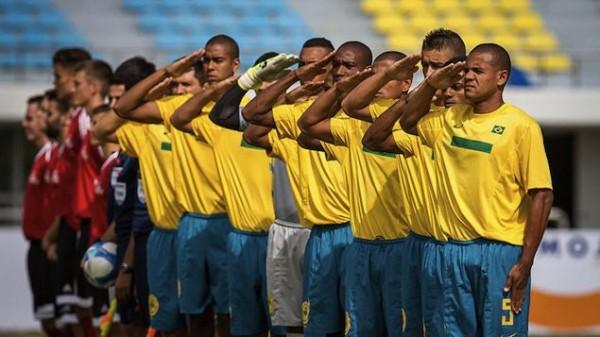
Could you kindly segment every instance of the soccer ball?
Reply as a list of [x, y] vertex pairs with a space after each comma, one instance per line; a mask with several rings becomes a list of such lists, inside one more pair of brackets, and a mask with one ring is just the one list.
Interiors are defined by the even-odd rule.
[[114, 282], [118, 273], [116, 250], [116, 244], [112, 242], [96, 242], [86, 250], [82, 262], [82, 267], [87, 280], [96, 287], [103, 288], [109, 288]]

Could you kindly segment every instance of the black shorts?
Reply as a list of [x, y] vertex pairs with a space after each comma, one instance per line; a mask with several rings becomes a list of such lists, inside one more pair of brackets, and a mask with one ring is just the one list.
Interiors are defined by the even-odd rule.
[[59, 315], [65, 315], [63, 322], [70, 323], [73, 319], [73, 307], [87, 308], [91, 308], [93, 313], [94, 317], [98, 318], [108, 311], [109, 304], [108, 293], [107, 289], [102, 289], [96, 288], [88, 282], [81, 267], [81, 261], [86, 251], [90, 245], [90, 219], [82, 219], [79, 233], [69, 226], [62, 218], [59, 230], [57, 249], [58, 261], [57, 265], [58, 275], [58, 290], [56, 300]]
[[91, 286], [85, 278], [81, 265], [81, 260], [87, 248], [89, 241], [90, 228], [89, 221], [83, 221], [81, 225], [81, 230], [78, 232], [69, 226], [64, 219], [61, 219], [57, 243], [57, 252], [58, 260], [57, 264], [58, 274], [58, 289], [56, 302], [58, 306], [71, 305], [83, 308], [91, 308], [93, 303], [91, 291]]
[[33, 308], [35, 319], [40, 320], [51, 319], [55, 318], [55, 308], [57, 273], [56, 264], [48, 259], [46, 253], [43, 249], [40, 240], [31, 240], [27, 256], [27, 264], [29, 281], [33, 299]]
[[147, 266], [146, 249], [149, 232], [145, 233], [134, 233], [135, 244], [134, 255], [134, 277], [135, 291], [138, 304], [140, 308], [141, 318], [143, 326], [148, 327], [150, 323], [148, 300], [149, 294], [147, 271]]

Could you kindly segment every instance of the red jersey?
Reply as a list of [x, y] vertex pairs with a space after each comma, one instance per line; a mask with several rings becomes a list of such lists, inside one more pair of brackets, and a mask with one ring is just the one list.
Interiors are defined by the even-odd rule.
[[50, 201], [51, 193], [49, 185], [44, 180], [52, 152], [52, 144], [48, 141], [37, 153], [29, 175], [25, 192], [22, 213], [22, 229], [25, 237], [29, 240], [41, 240], [54, 219], [50, 211], [51, 207]]
[[108, 157], [101, 166], [100, 171], [94, 182], [94, 189], [95, 197], [90, 209], [92, 221], [91, 222], [91, 242], [93, 242], [100, 239], [108, 227], [107, 204], [107, 196], [110, 184], [112, 170], [113, 166], [118, 162], [118, 152], [115, 152]]
[[91, 208], [96, 196], [94, 190], [94, 182], [99, 176], [101, 166], [104, 160], [102, 150], [100, 146], [91, 144], [91, 133], [88, 132], [84, 137], [81, 146], [80, 152], [76, 162], [76, 173], [74, 207], [76, 215], [80, 218], [92, 218], [92, 213]]
[[48, 165], [48, 171], [46, 175], [46, 180], [50, 186], [51, 190], [52, 209], [54, 212], [54, 216], [64, 217], [69, 226], [78, 232], [80, 226], [75, 214], [72, 205], [73, 193], [75, 178], [75, 170], [76, 158], [71, 156], [71, 152], [67, 149], [64, 143], [53, 148], [51, 159]]

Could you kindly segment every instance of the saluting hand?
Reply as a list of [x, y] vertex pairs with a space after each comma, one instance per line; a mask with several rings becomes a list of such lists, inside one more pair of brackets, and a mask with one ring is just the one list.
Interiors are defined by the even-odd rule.
[[168, 75], [172, 77], [177, 77], [188, 71], [196, 63], [202, 58], [205, 53], [205, 49], [199, 49], [181, 59], [174, 62], [167, 66], [165, 69]]

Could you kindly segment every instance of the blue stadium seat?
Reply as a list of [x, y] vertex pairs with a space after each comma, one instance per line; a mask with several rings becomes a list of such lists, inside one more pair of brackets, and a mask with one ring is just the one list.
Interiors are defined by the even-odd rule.
[[17, 68], [19, 64], [19, 58], [16, 54], [12, 53], [10, 54], [0, 54], [0, 68], [6, 70]]

